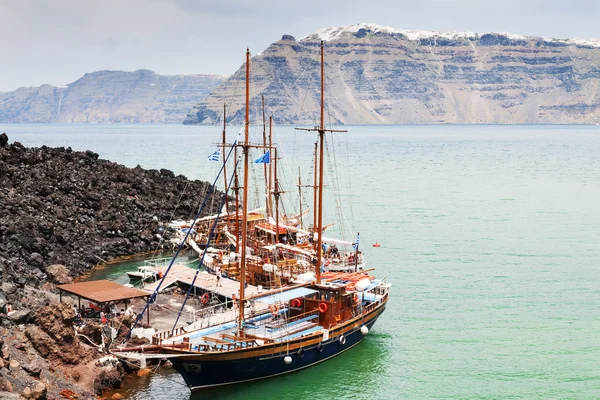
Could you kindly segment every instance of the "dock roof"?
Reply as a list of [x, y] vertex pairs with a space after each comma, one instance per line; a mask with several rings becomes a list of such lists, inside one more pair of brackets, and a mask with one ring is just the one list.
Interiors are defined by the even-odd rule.
[[141, 290], [132, 288], [107, 280], [98, 280], [94, 281], [90, 281], [67, 284], [56, 286], [62, 292], [66, 292], [97, 303], [104, 303], [116, 301], [122, 301], [137, 298], [149, 297], [151, 293]]

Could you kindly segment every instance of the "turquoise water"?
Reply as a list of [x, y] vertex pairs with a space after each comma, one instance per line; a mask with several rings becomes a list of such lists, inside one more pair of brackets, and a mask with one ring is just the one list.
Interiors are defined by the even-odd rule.
[[[330, 155], [342, 177], [351, 177], [352, 209], [344, 208], [347, 219], [354, 222], [350, 235], [359, 230], [369, 264], [394, 285], [387, 311], [360, 347], [318, 366], [280, 378], [227, 388], [190, 398], [239, 399], [355, 399], [600, 399], [600, 275], [600, 127], [586, 126], [409, 126], [375, 127], [358, 126], [332, 138], [342, 149]], [[211, 127], [104, 125], [0, 125], [10, 138], [28, 145], [70, 146], [76, 149], [90, 149], [109, 159], [133, 166], [168, 168], [193, 178], [211, 179], [217, 167], [205, 161], [219, 139], [220, 129]], [[303, 180], [308, 180], [314, 136], [285, 127], [277, 129], [277, 140], [285, 148], [290, 166], [283, 188], [295, 193], [296, 165], [302, 162]], [[191, 397], [178, 375], [166, 372], [135, 380], [125, 393], [133, 399], [187, 399]], [[337, 220], [337, 210], [332, 203], [324, 219]], [[377, 240], [382, 248], [370, 247]]]

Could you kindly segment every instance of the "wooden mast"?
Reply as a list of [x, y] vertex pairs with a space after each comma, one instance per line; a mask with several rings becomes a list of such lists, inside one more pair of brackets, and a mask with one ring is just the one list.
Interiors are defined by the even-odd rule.
[[[264, 163], [263, 166], [264, 171], [265, 191], [265, 202], [267, 221], [269, 216], [271, 215], [272, 211], [269, 206], [270, 189], [268, 186], [269, 183], [267, 174], [268, 172], [267, 167], [267, 163]], [[266, 135], [266, 125], [265, 108], [264, 95], [261, 95], [262, 105], [263, 130], [263, 146], [266, 146], [267, 142]], [[270, 147], [269, 149], [268, 151], [270, 151]]]
[[240, 274], [239, 278], [240, 284], [239, 302], [238, 306], [239, 310], [238, 327], [240, 334], [243, 334], [244, 309], [245, 294], [246, 268], [247, 218], [248, 190], [249, 160], [249, 85], [250, 63], [250, 55], [249, 48], [247, 48], [246, 57], [246, 93], [245, 116], [245, 140], [243, 145], [244, 163], [243, 194], [243, 209], [242, 218], [241, 247]]
[[275, 169], [274, 175], [275, 179], [274, 182], [274, 186], [275, 208], [275, 221], [276, 225], [275, 240], [275, 244], [279, 244], [279, 200], [280, 194], [278, 181], [277, 174], [277, 147], [274, 150], [274, 171]]
[[299, 202], [300, 222], [300, 227], [302, 230], [303, 226], [303, 222], [302, 197], [302, 186], [301, 179], [300, 166], [298, 166], [298, 182], [299, 198]]
[[313, 195], [313, 240], [314, 242], [314, 235], [317, 231], [317, 212], [318, 206], [317, 202], [318, 182], [318, 153], [317, 155], [318, 147], [318, 142], [315, 142], [314, 151], [314, 171], [313, 176], [314, 174]]
[[[223, 111], [223, 130], [222, 134], [223, 154], [223, 173], [225, 186], [224, 186], [226, 194], [227, 192], [228, 187], [226, 168], [225, 152], [226, 138], [226, 105], [224, 102]], [[225, 196], [225, 206], [226, 214], [228, 214], [228, 198], [229, 197]]]
[[318, 128], [309, 129], [303, 128], [296, 128], [297, 130], [312, 131], [317, 131], [319, 134], [319, 167], [318, 171], [319, 175], [318, 185], [316, 179], [317, 173], [316, 169], [317, 161], [317, 143], [315, 143], [315, 191], [314, 204], [318, 210], [315, 216], [315, 224], [312, 231], [318, 235], [317, 246], [317, 257], [316, 274], [317, 284], [321, 284], [322, 243], [323, 245], [322, 234], [323, 227], [322, 223], [323, 215], [323, 190], [324, 182], [323, 178], [324, 170], [324, 138], [325, 132], [347, 132], [343, 130], [337, 130], [325, 129], [324, 122], [324, 41], [321, 41], [320, 47], [321, 63], [321, 96], [320, 119], [320, 124]]
[[317, 261], [316, 272], [317, 284], [321, 283], [322, 246], [322, 236], [323, 187], [324, 159], [324, 137], [325, 133], [324, 120], [324, 43], [322, 40], [320, 45], [321, 57], [321, 104], [320, 115], [319, 138], [319, 181], [318, 204], [318, 224]]
[[[235, 158], [234, 181], [235, 201], [236, 216], [235, 220], [236, 232], [236, 251], [239, 255], [240, 251], [240, 235], [239, 212], [239, 182], [237, 170], [238, 150], [237, 143], [234, 147], [234, 160]], [[238, 268], [239, 271], [239, 265]]]
[[[271, 189], [273, 185], [273, 177], [272, 164], [268, 162], [268, 176], [269, 174], [268, 181], [268, 198], [269, 208], [272, 212], [273, 209], [272, 200], [270, 193], [271, 193]], [[269, 118], [269, 137], [268, 142], [269, 140], [268, 147], [270, 151], [272, 147], [272, 125], [273, 121], [272, 114]]]

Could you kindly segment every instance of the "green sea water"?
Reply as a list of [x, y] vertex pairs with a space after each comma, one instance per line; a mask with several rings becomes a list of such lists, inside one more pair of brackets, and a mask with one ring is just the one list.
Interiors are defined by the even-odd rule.
[[[351, 200], [352, 205], [339, 208], [331, 201], [324, 219], [338, 221], [341, 210], [351, 225], [349, 240], [359, 231], [369, 267], [375, 267], [377, 276], [386, 276], [393, 286], [387, 310], [360, 346], [320, 365], [282, 377], [191, 395], [176, 372], [162, 371], [143, 378], [129, 378], [123, 394], [133, 399], [596, 399], [600, 396], [600, 126], [356, 126], [331, 137], [328, 158], [329, 191], [337, 187], [332, 170], [338, 172], [342, 200]], [[219, 139], [220, 128], [168, 125], [0, 125], [0, 130], [27, 146], [70, 146], [77, 150], [90, 149], [113, 161], [150, 168], [166, 168], [193, 178], [212, 180], [218, 167], [205, 161]], [[315, 136], [279, 126], [276, 138], [285, 150], [284, 189], [294, 194], [297, 165], [301, 165], [304, 180], [311, 181], [310, 165]], [[370, 246], [377, 241], [381, 248]]]

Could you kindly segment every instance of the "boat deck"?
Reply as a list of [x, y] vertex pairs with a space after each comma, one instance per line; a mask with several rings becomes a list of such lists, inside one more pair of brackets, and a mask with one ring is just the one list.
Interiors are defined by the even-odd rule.
[[[286, 309], [281, 309], [276, 317], [267, 311], [254, 316], [247, 312], [245, 330], [246, 337], [236, 337], [237, 322], [232, 319], [226, 322], [222, 321], [217, 325], [184, 333], [164, 340], [162, 344], [189, 342], [191, 351], [203, 351], [212, 350], [221, 351], [271, 342], [281, 342], [314, 333], [324, 328], [318, 325], [318, 314], [306, 315], [299, 319], [289, 322], [285, 318]], [[230, 312], [230, 316], [235, 318], [235, 312]]]
[[[193, 286], [201, 291], [214, 293], [231, 301], [233, 295], [238, 296], [240, 282], [233, 280], [223, 277], [219, 280], [221, 285], [217, 286], [217, 280], [216, 276], [205, 271], [199, 271]], [[179, 283], [191, 286], [195, 276], [196, 270], [180, 264], [174, 264], [171, 268], [160, 289], [161, 292], [166, 289], [174, 285]], [[253, 285], [247, 285], [245, 292], [246, 296], [254, 295], [258, 293], [258, 288]], [[150, 292], [154, 292], [161, 281], [158, 281], [144, 286], [143, 290]], [[157, 273], [166, 267], [155, 267], [154, 269]]]

